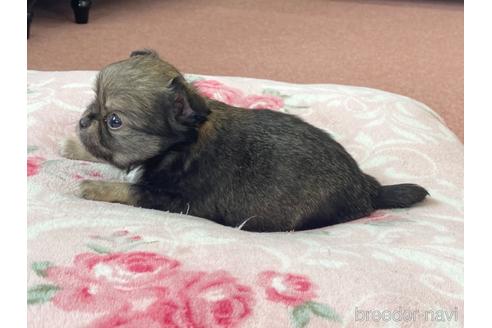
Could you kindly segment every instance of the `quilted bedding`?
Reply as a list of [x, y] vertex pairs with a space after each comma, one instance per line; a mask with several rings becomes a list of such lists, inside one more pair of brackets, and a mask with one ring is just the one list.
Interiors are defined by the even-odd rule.
[[60, 155], [60, 141], [75, 134], [75, 125], [81, 112], [93, 97], [92, 84], [96, 72], [48, 72], [28, 71], [28, 143], [27, 147], [28, 263], [27, 299], [29, 327], [366, 327], [461, 327], [463, 323], [463, 146], [437, 115], [425, 105], [409, 98], [374, 89], [336, 85], [300, 85], [244, 78], [186, 75], [204, 95], [238, 106], [253, 108], [267, 108], [293, 114], [330, 132], [356, 159], [364, 171], [386, 184], [409, 182], [421, 184], [429, 190], [431, 197], [411, 209], [377, 211], [370, 216], [352, 222], [310, 231], [283, 233], [250, 233], [191, 216], [85, 200], [77, 196], [77, 184], [84, 179], [124, 180], [127, 176], [109, 165], [64, 159]]

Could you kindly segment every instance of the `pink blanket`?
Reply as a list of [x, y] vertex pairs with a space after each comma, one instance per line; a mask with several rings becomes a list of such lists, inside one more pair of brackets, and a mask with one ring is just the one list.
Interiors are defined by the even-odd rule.
[[74, 135], [75, 125], [81, 112], [94, 95], [90, 88], [96, 72], [43, 72], [29, 71], [28, 76], [28, 143], [27, 147], [28, 211], [28, 327], [329, 327], [459, 327], [463, 325], [463, 146], [435, 113], [423, 104], [405, 97], [373, 89], [335, 85], [300, 85], [253, 79], [188, 75], [204, 95], [239, 106], [254, 108], [268, 108], [300, 116], [305, 120], [330, 132], [356, 159], [364, 170], [386, 184], [409, 182], [421, 184], [429, 190], [431, 198], [411, 209], [378, 211], [368, 217], [348, 223], [311, 231], [286, 233], [250, 233], [191, 216], [85, 200], [77, 196], [77, 185], [83, 179], [117, 180], [126, 178], [124, 174], [108, 165], [63, 159], [59, 154], [59, 144], [65, 137]]

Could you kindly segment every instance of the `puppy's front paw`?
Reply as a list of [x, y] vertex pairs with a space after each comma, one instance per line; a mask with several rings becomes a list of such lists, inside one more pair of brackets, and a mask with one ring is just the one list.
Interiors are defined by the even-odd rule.
[[65, 157], [65, 158], [77, 160], [80, 156], [80, 142], [74, 138], [66, 138], [66, 139], [62, 141], [61, 146], [60, 152], [61, 156]]
[[137, 205], [137, 198], [135, 193], [131, 191], [131, 186], [129, 183], [121, 182], [102, 181], [88, 180], [83, 180], [80, 185], [80, 196], [85, 199], [91, 200], [108, 202], [125, 204], [130, 205]]
[[80, 160], [96, 162], [101, 162], [93, 156], [88, 152], [77, 138], [70, 137], [64, 140], [61, 144], [60, 154], [65, 158], [76, 160]]
[[102, 181], [87, 180], [83, 180], [80, 184], [80, 196], [85, 199], [98, 201], [102, 201], [104, 200], [104, 196], [107, 192], [107, 189], [106, 182]]

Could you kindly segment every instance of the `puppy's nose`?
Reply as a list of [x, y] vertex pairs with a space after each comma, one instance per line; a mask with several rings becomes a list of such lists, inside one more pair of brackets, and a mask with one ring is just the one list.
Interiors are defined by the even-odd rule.
[[80, 119], [79, 124], [80, 128], [84, 128], [82, 129], [89, 127], [89, 126], [91, 122], [91, 118], [89, 116], [85, 116]]

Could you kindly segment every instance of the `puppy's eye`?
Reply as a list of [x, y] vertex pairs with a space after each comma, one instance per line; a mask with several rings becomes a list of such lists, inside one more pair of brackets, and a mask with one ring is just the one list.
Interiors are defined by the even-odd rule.
[[118, 115], [114, 113], [110, 114], [106, 117], [106, 122], [109, 128], [112, 129], [118, 129], [122, 126], [122, 122]]

